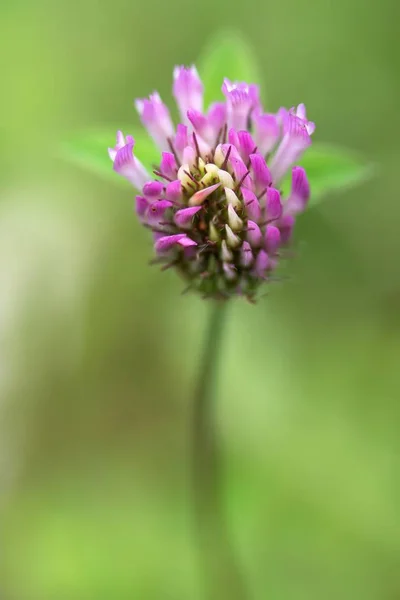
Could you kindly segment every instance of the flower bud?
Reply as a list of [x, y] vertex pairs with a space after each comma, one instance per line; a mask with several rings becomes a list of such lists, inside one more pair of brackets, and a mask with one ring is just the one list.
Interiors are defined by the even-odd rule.
[[241, 231], [243, 228], [243, 223], [242, 219], [238, 216], [232, 204], [228, 204], [228, 221], [229, 225], [232, 230], [232, 231], [237, 232]]
[[225, 225], [226, 235], [226, 240], [228, 245], [232, 248], [237, 248], [241, 243], [241, 238], [234, 234], [232, 230], [228, 224]]

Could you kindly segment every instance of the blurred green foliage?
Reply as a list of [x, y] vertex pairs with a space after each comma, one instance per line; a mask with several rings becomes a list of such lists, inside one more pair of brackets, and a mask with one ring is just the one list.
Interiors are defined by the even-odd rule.
[[309, 0], [303, 5], [290, 0], [245, 6], [204, 1], [196, 10], [179, 0], [169, 3], [116, 0], [112, 5], [92, 0], [64, 3], [20, 0], [0, 7], [0, 39], [8, 67], [2, 71], [1, 125], [0, 274], [0, 498], [1, 518], [0, 597], [9, 600], [96, 600], [109, 599], [201, 600], [188, 487], [188, 443], [191, 396], [209, 305], [192, 296], [180, 296], [182, 285], [174, 273], [147, 267], [152, 244], [131, 213], [132, 193], [128, 186], [118, 187], [64, 163], [58, 149], [77, 131], [110, 131], [127, 122], [136, 130], [139, 123], [130, 101], [157, 88], [169, 102], [173, 64], [193, 63], [209, 37], [224, 24], [251, 40], [262, 68], [262, 84], [271, 110], [304, 101], [317, 125], [315, 140], [351, 148], [378, 166], [377, 177], [356, 188], [346, 188], [304, 215], [297, 226], [295, 256], [285, 265], [286, 282], [271, 287], [256, 307], [233, 301], [219, 387], [218, 423], [224, 451], [225, 502], [235, 542], [254, 600], [328, 599], [394, 600], [400, 596], [399, 559], [399, 419], [400, 293], [397, 178], [399, 116], [396, 103], [400, 91], [395, 2]]

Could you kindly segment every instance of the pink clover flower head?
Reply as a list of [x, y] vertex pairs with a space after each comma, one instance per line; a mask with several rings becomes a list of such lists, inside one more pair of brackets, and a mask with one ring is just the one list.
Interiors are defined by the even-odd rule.
[[[258, 86], [226, 79], [221, 83], [225, 102], [215, 102], [205, 109], [203, 104], [203, 85], [195, 66], [174, 68], [173, 91], [180, 115], [180, 122], [175, 125], [166, 106], [156, 91], [147, 99], [136, 100], [136, 107], [143, 124], [161, 152], [158, 164], [151, 175], [135, 155], [135, 139], [118, 132], [115, 147], [108, 150], [115, 172], [127, 179], [137, 191], [136, 210], [139, 221], [153, 232], [155, 258], [164, 268], [175, 267], [190, 287], [207, 297], [226, 299], [241, 294], [253, 301], [261, 284], [270, 279], [280, 260], [282, 247], [290, 243], [297, 216], [306, 209], [311, 193], [306, 171], [297, 163], [310, 144], [315, 124], [308, 120], [304, 103], [290, 109], [280, 108], [276, 114], [264, 112]], [[292, 179], [289, 193], [286, 197], [281, 190], [281, 183], [288, 175]]]

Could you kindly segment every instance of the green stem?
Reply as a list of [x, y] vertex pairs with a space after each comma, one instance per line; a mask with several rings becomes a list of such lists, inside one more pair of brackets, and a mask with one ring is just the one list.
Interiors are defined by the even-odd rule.
[[221, 475], [220, 468], [220, 452], [213, 413], [215, 409], [215, 394], [217, 386], [218, 366], [221, 353], [221, 343], [227, 310], [227, 301], [214, 304], [210, 320], [198, 377], [198, 383], [194, 400], [193, 425], [193, 482], [200, 555], [207, 591], [207, 600], [220, 600], [225, 597], [231, 600], [245, 600], [247, 596], [240, 570], [233, 552], [233, 547], [230, 541], [220, 494]]

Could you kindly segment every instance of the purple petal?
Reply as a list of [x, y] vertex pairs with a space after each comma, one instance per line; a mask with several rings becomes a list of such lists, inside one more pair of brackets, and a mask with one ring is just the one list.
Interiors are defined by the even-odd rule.
[[158, 239], [155, 244], [155, 249], [157, 253], [163, 253], [167, 252], [173, 248], [174, 246], [178, 244], [183, 247], [188, 247], [198, 245], [194, 241], [188, 238], [186, 234], [174, 234], [176, 235], [163, 236]]
[[280, 134], [280, 129], [277, 117], [272, 114], [261, 114], [254, 117], [253, 120], [255, 132], [255, 141], [259, 152], [264, 155], [270, 152], [278, 141]]
[[114, 170], [132, 183], [137, 189], [141, 189], [150, 178], [145, 168], [140, 161], [135, 158], [133, 154], [134, 140], [130, 135], [126, 137], [127, 144], [121, 148], [116, 153], [113, 166]]
[[216, 138], [226, 122], [227, 116], [226, 102], [218, 102], [210, 105], [207, 115], [208, 121], [214, 132]]
[[272, 180], [271, 174], [268, 168], [265, 160], [261, 154], [250, 154], [250, 160], [251, 166], [253, 173], [253, 178], [255, 186], [255, 190], [256, 194], [260, 194], [271, 184]]
[[197, 246], [197, 243], [193, 240], [187, 236], [186, 235], [178, 241], [178, 244], [185, 248], [187, 248]]
[[194, 130], [205, 137], [206, 137], [208, 128], [208, 120], [201, 112], [192, 108], [187, 111], [187, 116], [189, 120], [193, 126]]
[[127, 143], [123, 134], [121, 131], [117, 131], [116, 138], [116, 146], [113, 148], [108, 148], [109, 155], [112, 161], [114, 162], [117, 152], [120, 149]]
[[181, 181], [178, 179], [167, 184], [166, 189], [166, 194], [165, 194], [167, 199], [174, 203], [179, 202], [181, 201], [182, 197], [182, 186]]
[[[240, 160], [240, 156], [238, 150], [234, 145], [230, 144], [218, 144], [215, 150], [214, 157], [214, 161], [220, 168], [225, 161], [227, 166], [224, 166], [224, 169], [228, 170], [228, 167], [231, 163], [230, 162], [231, 157]], [[228, 161], [226, 161], [227, 155], [228, 157]]]
[[255, 222], [259, 222], [261, 218], [261, 209], [259, 201], [254, 193], [250, 190], [242, 186], [242, 193], [247, 215], [251, 220]]
[[175, 223], [178, 227], [191, 229], [192, 224], [194, 215], [201, 210], [202, 206], [195, 206], [179, 210], [175, 213], [174, 218]]
[[280, 218], [282, 214], [282, 205], [280, 197], [280, 192], [274, 188], [270, 187], [267, 189], [266, 210], [266, 216], [269, 222]]
[[252, 249], [250, 245], [247, 241], [244, 241], [241, 247], [240, 252], [240, 263], [242, 267], [246, 268], [250, 267], [254, 260]]
[[250, 155], [256, 151], [256, 145], [250, 133], [246, 131], [238, 131], [239, 145], [239, 151], [244, 161], [247, 162], [249, 159]]
[[197, 71], [194, 65], [189, 68], [182, 66], [177, 66], [174, 70], [173, 94], [175, 98], [179, 108], [182, 120], [186, 124], [188, 124], [188, 120], [187, 113], [190, 108], [201, 112], [203, 108], [203, 85]]
[[147, 129], [149, 133], [161, 150], [166, 150], [169, 146], [167, 139], [172, 137], [174, 134], [174, 128], [168, 109], [161, 99], [158, 93], [153, 93], [149, 99], [136, 99], [135, 104], [143, 124]]
[[145, 221], [145, 217], [149, 204], [148, 200], [145, 198], [141, 196], [136, 196], [136, 212], [138, 216], [141, 221]]
[[175, 157], [172, 153], [168, 152], [162, 152], [162, 158], [160, 166], [160, 170], [162, 174], [166, 175], [168, 178], [175, 179], [177, 175], [178, 168]]
[[244, 186], [250, 189], [252, 186], [252, 182], [249, 176], [248, 170], [241, 158], [237, 158], [231, 154], [229, 158], [236, 179], [237, 185], [240, 181], [242, 186]]
[[265, 244], [267, 251], [273, 254], [276, 252], [280, 245], [281, 241], [281, 233], [278, 227], [271, 225], [267, 225], [265, 235]]
[[153, 198], [158, 197], [162, 195], [164, 189], [164, 185], [161, 182], [157, 181], [152, 181], [147, 183], [146, 183], [143, 188], [143, 192], [145, 196], [149, 198]]
[[177, 132], [174, 141], [174, 148], [180, 160], [182, 160], [184, 148], [188, 145], [188, 141], [187, 126], [178, 123], [177, 128]]
[[304, 121], [293, 114], [284, 110], [279, 110], [283, 124], [284, 132], [284, 136], [271, 162], [271, 171], [273, 178], [275, 184], [279, 183], [289, 168], [298, 160], [305, 150], [311, 143], [311, 139]]
[[254, 90], [244, 83], [233, 83], [229, 80], [225, 79], [222, 87], [222, 91], [226, 97], [227, 105], [227, 116], [228, 128], [232, 127], [238, 131], [246, 129], [248, 119], [251, 113], [255, 99]]
[[203, 140], [209, 144], [214, 144], [218, 134], [219, 129], [217, 129], [210, 123], [209, 118], [202, 114], [201, 112], [194, 109], [189, 109], [187, 115], [189, 120], [193, 126], [193, 128], [198, 135], [200, 135]]
[[150, 226], [154, 226], [163, 225], [162, 221], [166, 218], [164, 216], [166, 211], [172, 206], [172, 203], [166, 200], [157, 200], [149, 204], [147, 215], [147, 222]]
[[197, 155], [196, 151], [193, 147], [189, 146], [186, 146], [183, 153], [183, 165], [189, 165], [189, 167], [193, 167], [197, 162]]
[[236, 131], [232, 129], [229, 131], [228, 138], [230, 143], [236, 146], [243, 161], [247, 163], [251, 154], [255, 152], [256, 148], [256, 145], [251, 135], [248, 131]]
[[302, 167], [297, 166], [292, 169], [292, 182], [291, 193], [285, 206], [285, 213], [296, 215], [296, 214], [304, 211], [310, 196], [310, 188], [306, 173]]
[[253, 248], [259, 248], [262, 244], [262, 233], [259, 226], [252, 220], [248, 220], [247, 225], [247, 240]]
[[279, 229], [281, 234], [281, 243], [284, 244], [288, 243], [292, 235], [295, 222], [295, 219], [293, 215], [284, 215], [280, 221], [279, 225]]
[[254, 271], [259, 277], [263, 278], [266, 276], [266, 272], [270, 265], [270, 260], [268, 255], [266, 251], [261, 249], [258, 253], [256, 259], [254, 267]]
[[298, 105], [297, 109], [293, 108], [292, 108], [290, 112], [295, 115], [304, 122], [305, 125], [308, 133], [310, 136], [314, 133], [315, 129], [315, 123], [307, 120], [306, 112], [306, 108], [304, 103], [302, 103]]

